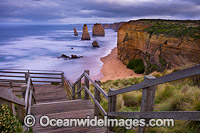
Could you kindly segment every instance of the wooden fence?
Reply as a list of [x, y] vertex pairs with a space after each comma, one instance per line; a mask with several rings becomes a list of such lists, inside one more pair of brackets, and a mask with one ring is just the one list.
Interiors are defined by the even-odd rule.
[[[155, 97], [156, 85], [157, 85], [177, 80], [183, 79], [188, 77], [200, 75], [200, 65], [199, 65], [179, 71], [157, 78], [156, 78], [152, 76], [145, 76], [143, 82], [138, 84], [133, 85], [128, 87], [117, 90], [113, 89], [109, 89], [108, 95], [101, 87], [100, 88], [101, 84], [100, 81], [93, 81], [89, 76], [89, 72], [88, 70], [83, 73], [77, 80], [73, 85], [68, 81], [65, 81], [69, 89], [69, 92], [71, 92], [72, 99], [75, 99], [76, 94], [78, 99], [81, 99], [81, 93], [83, 89], [84, 91], [84, 100], [88, 100], [90, 95], [92, 101], [93, 99], [95, 106], [95, 110], [94, 108], [95, 115], [99, 115], [101, 111], [103, 115], [106, 115], [110, 117], [115, 117], [136, 118], [142, 118], [146, 119], [153, 118], [159, 118], [163, 119], [165, 118], [169, 119], [169, 118], [177, 120], [191, 120], [200, 121], [200, 111], [163, 111], [155, 112], [153, 111], [154, 107], [154, 101]], [[142, 89], [142, 93], [141, 108], [140, 112], [116, 112], [116, 102], [117, 104], [116, 97], [117, 95], [137, 90], [140, 90], [138, 89]], [[100, 104], [100, 93], [102, 93], [104, 97], [108, 100], [108, 112], [106, 112]], [[93, 96], [89, 88], [89, 82], [91, 82], [95, 87], [94, 94]], [[143, 128], [141, 126], [139, 130], [140, 133], [144, 132]], [[81, 81], [84, 77], [84, 85], [80, 83], [82, 82]]]
[[21, 87], [22, 84], [26, 84], [28, 79], [27, 75], [29, 74], [30, 78], [31, 77], [33, 84], [44, 83], [42, 84], [54, 83], [58, 83], [56, 84], [62, 83], [63, 74], [65, 74], [61, 71], [57, 71], [43, 70], [35, 70], [17, 69], [0, 69], [0, 86], [9, 87], [11, 88], [16, 87]]
[[[25, 121], [24, 120], [25, 115], [30, 115], [31, 113], [31, 106], [36, 103], [35, 92], [34, 83], [36, 84], [41, 83], [39, 84], [56, 83], [56, 84], [63, 83], [63, 78], [64, 73], [60, 71], [53, 71], [37, 70], [33, 70], [15, 69], [1, 69], [0, 72], [0, 103], [4, 103], [8, 104], [11, 108], [12, 109], [12, 113], [18, 117], [21, 122]], [[23, 99], [17, 97], [11, 92], [14, 92], [13, 88], [16, 88], [14, 87], [18, 87], [20, 88], [20, 92], [22, 95]], [[17, 108], [17, 112], [15, 112], [14, 104], [16, 104]], [[29, 128], [25, 128], [25, 131], [29, 130]]]

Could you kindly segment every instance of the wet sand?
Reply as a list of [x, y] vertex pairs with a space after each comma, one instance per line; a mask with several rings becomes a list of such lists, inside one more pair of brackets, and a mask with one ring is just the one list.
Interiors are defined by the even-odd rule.
[[126, 65], [123, 64], [117, 57], [117, 48], [114, 48], [109, 55], [106, 56], [101, 58], [100, 60], [104, 63], [102, 67], [101, 72], [103, 74], [103, 78], [102, 76], [101, 81], [112, 80], [120, 79], [124, 78], [128, 78], [141, 76], [143, 75], [134, 73], [134, 71], [127, 68], [126, 69]]

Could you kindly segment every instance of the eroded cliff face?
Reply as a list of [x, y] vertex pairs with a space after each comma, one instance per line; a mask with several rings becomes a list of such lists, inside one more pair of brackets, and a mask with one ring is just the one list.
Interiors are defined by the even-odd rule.
[[164, 70], [166, 68], [181, 66], [188, 64], [199, 64], [200, 62], [200, 38], [194, 38], [186, 36], [182, 37], [174, 37], [168, 36], [165, 34], [159, 34], [149, 33], [144, 30], [153, 25], [150, 23], [142, 22], [138, 21], [134, 21], [132, 22], [128, 22], [124, 24], [119, 28], [118, 33], [117, 47], [118, 49], [118, 57], [123, 63], [127, 65], [131, 60], [136, 59], [142, 59], [144, 63], [145, 67], [145, 72], [148, 73], [153, 69], [160, 71]]
[[117, 22], [119, 23], [107, 24], [103, 24], [103, 28], [106, 29], [113, 29], [116, 33], [118, 30], [125, 22]]
[[92, 30], [93, 28], [92, 32], [92, 35], [95, 36], [105, 36], [105, 32], [103, 26], [100, 24], [94, 24]]

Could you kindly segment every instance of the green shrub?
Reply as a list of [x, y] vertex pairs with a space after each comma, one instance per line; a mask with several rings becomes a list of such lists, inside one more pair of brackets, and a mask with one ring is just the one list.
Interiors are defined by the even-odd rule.
[[183, 37], [187, 36], [195, 39], [199, 39], [200, 35], [200, 26], [194, 27], [187, 27], [186, 25], [182, 24], [177, 24], [169, 23], [171, 22], [165, 23], [158, 22], [149, 27], [143, 30], [149, 33], [150, 34], [156, 34], [154, 35], [164, 34], [171, 37]]
[[0, 131], [3, 132], [13, 132], [17, 133], [18, 132], [22, 132], [23, 130], [22, 126], [18, 120], [17, 120], [15, 116], [13, 116], [13, 115], [8, 107], [9, 106], [5, 104], [1, 104], [0, 107]]
[[135, 70], [134, 71], [134, 72], [139, 74], [144, 73], [145, 68], [144, 65], [143, 60], [141, 59], [135, 59], [131, 61], [130, 61], [128, 65], [127, 64], [127, 68]]

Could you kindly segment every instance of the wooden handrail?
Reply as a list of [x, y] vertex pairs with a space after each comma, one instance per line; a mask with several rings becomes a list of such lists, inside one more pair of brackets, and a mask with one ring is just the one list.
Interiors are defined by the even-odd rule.
[[13, 77], [24, 78], [24, 76], [11, 75], [0, 75], [0, 77]]
[[32, 80], [30, 76], [30, 74], [28, 74], [28, 79], [27, 86], [25, 94], [25, 109], [27, 114], [30, 114], [31, 110], [32, 102], [33, 104], [32, 100], [36, 101], [35, 94], [34, 95], [35, 90], [33, 85]]
[[106, 112], [100, 104], [94, 97], [90, 91], [85, 85], [84, 88], [88, 93], [93, 100], [94, 102], [100, 110], [104, 115], [108, 115], [107, 114]]
[[14, 95], [7, 89], [0, 88], [0, 98], [5, 100], [6, 101], [13, 103], [14, 103], [21, 106], [25, 106], [25, 104], [23, 100], [19, 98]]
[[[27, 81], [27, 77], [25, 76], [28, 72], [29, 74], [33, 80], [31, 81], [35, 83], [41, 82], [39, 83], [50, 83], [54, 82], [61, 83], [62, 77], [63, 72], [61, 71], [49, 71], [37, 70], [33, 70], [17, 69], [0, 69], [0, 77], [3, 77], [1, 78], [0, 78], [0, 82], [11, 82], [9, 81], [16, 83], [25, 83]], [[4, 77], [6, 78], [3, 78]], [[38, 80], [39, 79], [41, 80]]]
[[71, 95], [74, 96], [81, 92], [84, 88], [86, 86], [84, 86], [74, 94]]
[[138, 90], [144, 88], [146, 88], [157, 85], [164, 83], [173, 81], [189, 77], [197, 75], [200, 75], [200, 65], [199, 65], [189, 68], [176, 72], [170, 74], [157, 78], [154, 79], [150, 81], [145, 81], [141, 83], [124, 88], [108, 93], [108, 96], [110, 96], [126, 93], [132, 91]]
[[107, 115], [107, 113], [100, 104], [100, 102], [95, 99], [95, 98], [86, 85], [85, 85], [77, 90], [77, 92], [75, 92], [75, 87], [79, 82], [81, 86], [81, 82], [82, 78], [86, 78], [88, 81], [88, 82], [90, 81], [100, 93], [99, 92], [99, 97], [100, 99], [100, 94], [101, 92], [107, 100], [109, 99], [108, 94], [96, 83], [92, 80], [86, 72], [87, 72], [89, 71], [85, 71], [75, 82], [73, 85], [69, 82], [71, 81], [65, 79], [65, 77], [64, 75], [64, 80], [66, 80], [66, 81], [68, 85], [72, 90], [72, 98], [74, 99], [76, 95], [80, 93], [83, 89], [84, 90], [87, 92], [94, 102], [95, 106], [96, 104], [95, 109], [96, 107], [104, 114], [102, 115]]
[[107, 100], [108, 100], [108, 94], [97, 84], [91, 79], [87, 73], [84, 73], [85, 77], [87, 77], [88, 81], [89, 79], [93, 85], [102, 93]]
[[25, 110], [28, 110], [28, 103], [30, 90], [30, 84], [31, 80], [30, 82], [31, 78], [29, 77], [28, 79], [27, 86], [25, 94], [25, 100], [24, 98], [25, 102]]
[[61, 72], [62, 73], [64, 71], [51, 70], [35, 70], [21, 69], [0, 69], [0, 71], [4, 70], [2, 71], [7, 70], [11, 71], [9, 70], [16, 71], [25, 71], [27, 72], [30, 71], [28, 72], [33, 71], [41, 71], [54, 72]]
[[75, 87], [76, 84], [85, 76], [84, 73], [76, 80], [76, 81], [72, 86], [72, 88]]

